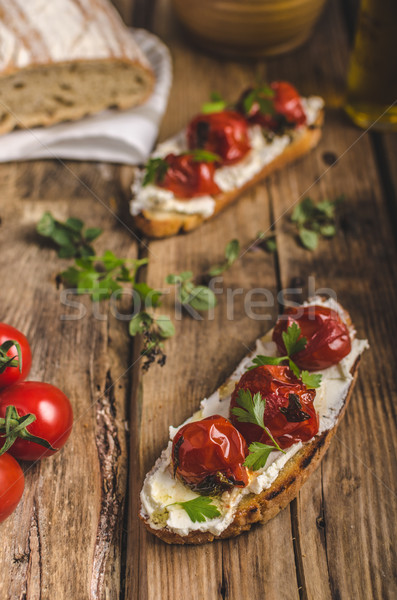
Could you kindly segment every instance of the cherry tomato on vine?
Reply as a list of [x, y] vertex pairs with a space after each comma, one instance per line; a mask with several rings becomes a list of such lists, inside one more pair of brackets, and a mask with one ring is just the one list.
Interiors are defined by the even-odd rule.
[[242, 465], [248, 453], [247, 445], [243, 437], [229, 421], [222, 416], [216, 415], [201, 420], [189, 423], [182, 427], [174, 437], [172, 451], [172, 461], [175, 475], [197, 492], [205, 494], [223, 490], [233, 486], [244, 487], [248, 484], [247, 469]]
[[[287, 366], [266, 365], [257, 367], [244, 373], [235, 388], [232, 395], [230, 409], [238, 406], [238, 393], [240, 389], [250, 390], [252, 397], [259, 392], [265, 401], [264, 423], [281, 448], [287, 448], [297, 441], [307, 441], [317, 434], [319, 423], [317, 414], [313, 405], [313, 401], [316, 393], [314, 389], [308, 389], [293, 373]], [[249, 444], [255, 441], [272, 445], [272, 441], [263, 429], [258, 425], [239, 421], [237, 416], [231, 414], [231, 421], [244, 437]]]
[[215, 166], [213, 162], [203, 162], [196, 159], [193, 154], [180, 154], [182, 155], [169, 154], [164, 159], [168, 166], [167, 170], [164, 176], [161, 180], [157, 182], [158, 186], [171, 190], [177, 198], [189, 198], [204, 195], [215, 195], [221, 191], [214, 180]]
[[248, 132], [248, 128], [247, 123], [244, 117], [236, 111], [229, 110], [225, 110], [221, 112], [206, 114], [200, 114], [191, 121], [188, 127], [187, 134], [188, 145], [190, 149], [202, 149], [216, 154], [222, 158], [222, 164], [227, 165], [233, 164], [241, 160], [249, 151], [251, 147]]
[[6, 453], [6, 454], [0, 456], [0, 522], [4, 521], [16, 508], [22, 496], [24, 489], [24, 475], [22, 469], [13, 457]]
[[[14, 407], [17, 413], [16, 417], [12, 415], [10, 426], [18, 424], [18, 418], [29, 414], [36, 416], [35, 420], [26, 426], [26, 430], [18, 432], [21, 437], [16, 438], [8, 451], [11, 455], [20, 460], [36, 460], [53, 454], [65, 444], [71, 432], [73, 421], [73, 411], [69, 400], [63, 392], [51, 384], [46, 383], [29, 381], [19, 383], [2, 391], [0, 396], [0, 429], [4, 434], [7, 407]], [[31, 439], [24, 439], [24, 435], [27, 438], [31, 436], [45, 440], [52, 448], [42, 446]]]
[[[5, 323], [0, 323], [0, 390], [1, 389], [26, 379], [30, 371], [32, 359], [31, 350], [27, 339], [24, 334], [17, 329]], [[20, 369], [18, 355], [18, 350], [14, 344], [4, 352], [1, 347], [9, 341], [14, 341], [18, 343], [20, 348], [21, 362], [22, 365]], [[11, 359], [14, 359], [11, 364], [13, 366], [6, 366]]]
[[306, 348], [291, 357], [299, 368], [314, 371], [322, 370], [338, 363], [351, 351], [351, 342], [348, 329], [341, 319], [337, 312], [327, 307], [310, 305], [305, 307], [288, 308], [284, 316], [278, 320], [273, 332], [273, 340], [276, 344], [280, 353], [285, 354], [285, 348], [281, 333], [295, 322], [301, 329], [301, 336], [307, 339]]

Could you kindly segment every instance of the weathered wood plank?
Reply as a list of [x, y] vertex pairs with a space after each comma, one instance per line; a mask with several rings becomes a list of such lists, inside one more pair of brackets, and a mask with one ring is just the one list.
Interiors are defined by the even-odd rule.
[[[393, 341], [396, 334], [396, 322], [392, 317], [396, 300], [396, 261], [394, 240], [370, 138], [348, 123], [340, 110], [332, 109], [342, 96], [347, 50], [342, 24], [334, 6], [330, 4], [325, 27], [320, 28], [314, 41], [316, 53], [302, 50], [300, 57], [280, 59], [270, 71], [272, 76], [288, 77], [293, 65], [297, 65], [296, 80], [305, 80], [304, 73], [315, 73], [316, 88], [326, 99], [329, 106], [323, 140], [315, 153], [301, 164], [299, 172], [292, 167], [272, 177], [271, 188], [278, 240], [281, 280], [283, 287], [294, 286], [298, 277], [303, 285], [303, 296], [307, 295], [309, 276], [315, 277], [314, 290], [324, 286], [332, 288], [352, 315], [360, 336], [369, 337], [372, 350], [363, 359], [359, 380], [351, 405], [319, 472], [303, 488], [298, 498], [297, 509], [300, 554], [305, 585], [304, 598], [393, 598], [396, 592], [395, 553], [395, 524], [388, 517], [396, 511], [395, 472], [396, 437], [395, 432], [395, 391], [391, 385], [396, 354]], [[341, 233], [332, 241], [322, 243], [314, 254], [297, 247], [286, 214], [300, 197], [307, 194], [307, 189], [314, 198], [333, 197], [343, 192], [346, 197]], [[335, 153], [341, 159], [329, 171], [322, 158], [324, 151]], [[326, 73], [320, 68], [327, 63]], [[314, 177], [320, 178], [313, 187]]]
[[[134, 257], [136, 249], [130, 237], [107, 209], [120, 194], [117, 167], [68, 163], [65, 167], [52, 162], [0, 166], [3, 201], [1, 211], [1, 271], [4, 284], [0, 291], [1, 319], [21, 328], [29, 338], [33, 352], [33, 364], [30, 379], [44, 380], [60, 387], [71, 399], [75, 416], [74, 431], [65, 448], [57, 455], [34, 465], [25, 464], [26, 484], [23, 498], [16, 512], [0, 526], [1, 598], [13, 600], [17, 598], [41, 598], [118, 599], [120, 590], [121, 539], [127, 468], [126, 400], [129, 384], [129, 339], [124, 322], [117, 320], [106, 305], [94, 305], [86, 298], [79, 299], [80, 308], [68, 305], [56, 283], [56, 274], [68, 263], [57, 258], [54, 250], [41, 241], [35, 232], [35, 225], [44, 211], [49, 209], [60, 219], [73, 215], [94, 226], [103, 226], [105, 231], [96, 244], [100, 253], [108, 247], [125, 256]], [[86, 313], [81, 319], [65, 320], [79, 315], [81, 311]], [[102, 201], [103, 205], [89, 193], [89, 189]]]

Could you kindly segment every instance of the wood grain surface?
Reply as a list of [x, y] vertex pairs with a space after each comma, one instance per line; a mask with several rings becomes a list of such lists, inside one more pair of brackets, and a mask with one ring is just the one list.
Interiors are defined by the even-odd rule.
[[[396, 555], [396, 391], [394, 370], [397, 359], [396, 281], [397, 183], [395, 172], [397, 145], [395, 136], [362, 132], [350, 124], [341, 110], [348, 54], [349, 27], [353, 18], [342, 2], [330, 1], [311, 41], [295, 53], [266, 62], [241, 62], [214, 58], [195, 49], [175, 22], [168, 0], [120, 0], [116, 3], [127, 21], [153, 30], [170, 46], [174, 65], [174, 83], [160, 133], [161, 140], [181, 129], [214, 89], [232, 100], [258, 76], [295, 82], [303, 94], [318, 93], [326, 99], [326, 119], [323, 140], [313, 153], [259, 185], [213, 221], [190, 234], [158, 242], [137, 241], [125, 210], [134, 169], [103, 164], [50, 161], [0, 165], [1, 200], [0, 261], [3, 284], [0, 289], [0, 319], [21, 328], [30, 340], [34, 356], [31, 378], [48, 381], [64, 390], [73, 403], [76, 422], [72, 438], [58, 455], [32, 467], [25, 463], [26, 484], [24, 496], [15, 513], [0, 526], [0, 600], [172, 600], [176, 598], [242, 600], [380, 600], [397, 598]], [[360, 336], [368, 337], [372, 349], [364, 356], [351, 405], [319, 470], [306, 483], [296, 500], [273, 520], [238, 538], [197, 547], [170, 547], [145, 531], [137, 516], [142, 479], [168, 440], [168, 426], [179, 424], [226, 378], [261, 333], [273, 324], [282, 298], [301, 299], [322, 288], [332, 288], [351, 314]], [[175, 314], [173, 291], [166, 293], [161, 312], [171, 314], [177, 334], [167, 342], [167, 364], [142, 373], [139, 361], [140, 344], [129, 339], [126, 322], [116, 318], [111, 304], [93, 305], [87, 298], [79, 297], [80, 307], [65, 304], [72, 300], [57, 283], [56, 274], [68, 264], [35, 234], [35, 225], [46, 209], [62, 219], [73, 215], [105, 230], [96, 246], [127, 257], [148, 256], [150, 263], [140, 276], [152, 286], [166, 289], [165, 275], [190, 269], [199, 277], [213, 264], [221, 261], [226, 243], [236, 237], [246, 250], [260, 229], [276, 233], [279, 252], [246, 251], [217, 284], [218, 307], [200, 320]], [[338, 236], [311, 253], [297, 245], [288, 215], [294, 203], [309, 193], [315, 199], [334, 196], [345, 193]], [[248, 314], [247, 307], [252, 300], [259, 304]], [[122, 309], [131, 310], [127, 298]]]

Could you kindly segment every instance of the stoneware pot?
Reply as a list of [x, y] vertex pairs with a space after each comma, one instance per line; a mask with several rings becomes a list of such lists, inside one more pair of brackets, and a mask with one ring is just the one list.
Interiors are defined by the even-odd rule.
[[172, 0], [175, 11], [179, 19], [195, 42], [205, 49], [218, 54], [237, 57], [252, 57], [271, 56], [290, 51], [303, 43], [308, 39], [325, 3], [325, 0]]

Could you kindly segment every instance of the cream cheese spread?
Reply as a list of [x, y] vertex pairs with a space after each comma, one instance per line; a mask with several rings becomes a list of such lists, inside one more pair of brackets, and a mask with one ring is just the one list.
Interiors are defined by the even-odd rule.
[[[149, 521], [151, 527], [158, 530], [164, 527], [184, 537], [194, 530], [207, 531], [215, 535], [221, 534], [233, 521], [235, 511], [242, 497], [249, 493], [257, 494], [270, 487], [287, 461], [303, 446], [302, 442], [294, 444], [284, 454], [278, 451], [271, 453], [264, 468], [251, 474], [249, 484], [244, 488], [234, 488], [230, 491], [224, 492], [219, 499], [215, 500], [221, 515], [204, 523], [192, 522], [185, 510], [178, 505], [168, 506], [176, 502], [183, 502], [194, 498], [198, 495], [172, 476], [171, 459], [172, 440], [179, 428], [170, 427], [170, 440], [168, 446], [156, 463], [151, 472], [147, 475], [141, 492], [142, 516]], [[353, 378], [350, 372], [355, 362], [368, 345], [367, 340], [358, 340], [354, 328], [349, 328], [352, 345], [351, 352], [338, 364], [320, 372], [323, 376], [321, 386], [317, 389], [314, 404], [320, 418], [319, 434], [333, 428], [343, 407]], [[208, 398], [202, 400], [199, 411], [181, 425], [213, 415], [218, 414], [228, 418], [231, 395], [236, 383], [251, 364], [254, 357], [260, 354], [276, 356], [276, 345], [271, 341], [272, 330], [257, 342], [255, 351], [241, 361], [227, 382]], [[304, 304], [315, 305], [323, 305], [337, 311], [343, 320], [345, 316], [339, 304], [333, 299], [324, 299], [317, 297]]]
[[[234, 165], [221, 167], [215, 171], [214, 180], [222, 192], [228, 192], [241, 187], [249, 181], [267, 165], [280, 155], [291, 142], [301, 132], [299, 128], [284, 135], [274, 135], [272, 140], [265, 138], [259, 125], [253, 125], [249, 130], [251, 149], [245, 158]], [[207, 195], [184, 200], [177, 199], [171, 191], [151, 184], [142, 187], [143, 172], [132, 185], [132, 198], [130, 206], [131, 215], [136, 216], [144, 210], [153, 210], [166, 213], [175, 212], [182, 214], [198, 214], [206, 218], [212, 215], [215, 209], [215, 201], [212, 196]], [[185, 129], [175, 136], [158, 145], [153, 153], [152, 158], [162, 158], [170, 153], [179, 154], [188, 150]], [[324, 104], [323, 98], [313, 96], [300, 99], [308, 121], [305, 127], [312, 125], [316, 120]]]

